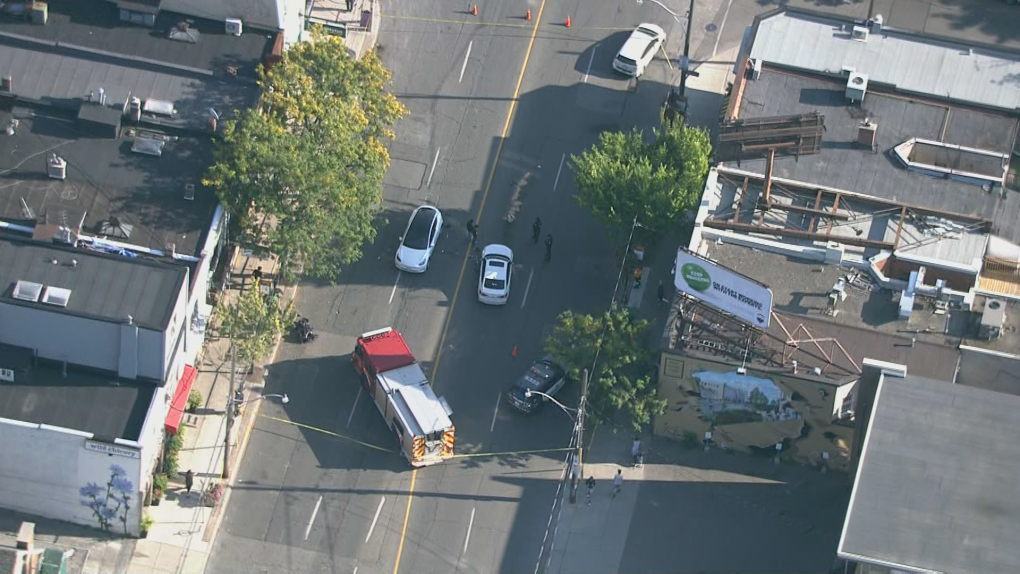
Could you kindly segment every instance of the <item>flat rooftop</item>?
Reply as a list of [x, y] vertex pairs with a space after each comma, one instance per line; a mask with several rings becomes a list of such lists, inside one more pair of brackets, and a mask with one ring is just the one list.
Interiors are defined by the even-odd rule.
[[[932, 208], [946, 212], [979, 218], [992, 222], [991, 232], [1013, 243], [1020, 243], [1020, 227], [1015, 216], [1020, 210], [1020, 194], [999, 188], [990, 191], [980, 185], [910, 171], [894, 157], [893, 148], [913, 138], [935, 141], [1008, 155], [1018, 129], [1018, 118], [1002, 113], [975, 109], [874, 90], [867, 93], [862, 104], [848, 105], [845, 95], [845, 82], [776, 68], [765, 65], [758, 79], [746, 78], [737, 109], [737, 118], [744, 119], [817, 113], [823, 114], [825, 127], [819, 154], [795, 157], [776, 157], [772, 176], [875, 197], [879, 199]], [[875, 149], [857, 144], [859, 126], [865, 119], [877, 125]], [[740, 169], [762, 174], [767, 170], [765, 159], [744, 159], [739, 162]], [[738, 161], [729, 161], [724, 165], [738, 167]]]
[[[129, 314], [138, 326], [163, 332], [169, 324], [181, 289], [187, 276], [187, 268], [181, 265], [162, 263], [146, 259], [90, 251], [30, 240], [0, 239], [0, 284], [4, 289], [4, 303], [28, 306], [52, 312], [67, 313], [121, 324]], [[45, 286], [71, 290], [65, 307], [44, 302], [45, 293], [41, 293], [34, 301], [14, 297], [14, 292], [19, 280]]]
[[92, 433], [101, 437], [138, 440], [154, 393], [159, 389], [153, 385], [120, 379], [115, 376], [82, 371], [69, 367], [65, 377], [60, 366], [43, 360], [32, 366], [31, 351], [0, 344], [0, 363], [16, 371], [14, 382], [0, 382], [0, 418], [38, 424], [43, 424]]
[[935, 572], [1015, 573], [1020, 557], [1015, 535], [1020, 529], [1020, 448], [1012, 430], [1020, 426], [1020, 397], [909, 376], [903, 379], [884, 376], [879, 385], [837, 553], [843, 558]]
[[[0, 13], [0, 66], [12, 80], [11, 92], [23, 101], [73, 109], [86, 100], [98, 101], [101, 89], [107, 105], [122, 111], [132, 98], [171, 102], [176, 112], [173, 117], [150, 115], [145, 116], [168, 126], [204, 131], [212, 108], [223, 118], [231, 118], [234, 110], [250, 107], [257, 99], [256, 73], [263, 56], [272, 45], [276, 35], [252, 31], [237, 37], [225, 33], [224, 24], [161, 12], [153, 28], [119, 22], [117, 4], [99, 0], [63, 1], [49, 2], [49, 19], [46, 25], [35, 25], [24, 19]], [[170, 39], [170, 30], [184, 20], [196, 41], [192, 43]]]
[[[885, 341], [909, 349], [912, 339], [945, 348], [952, 358], [953, 366], [945, 380], [952, 380], [957, 354], [954, 348], [961, 343], [994, 351], [1016, 353], [1020, 346], [1020, 334], [1015, 327], [1020, 324], [1020, 302], [1007, 302], [1006, 325], [1000, 338], [989, 341], [978, 339], [978, 328], [982, 314], [953, 308], [937, 313], [933, 306], [919, 298], [909, 319], [899, 319], [899, 293], [888, 289], [881, 289], [863, 273], [852, 268], [799, 259], [781, 254], [726, 243], [708, 242], [708, 257], [724, 266], [732, 268], [769, 286], [773, 293], [774, 310], [790, 316], [803, 316], [819, 324], [830, 323], [856, 328], [861, 337], [889, 336]], [[827, 313], [829, 294], [840, 278], [845, 280], [847, 297], [838, 303], [836, 316]], [[885, 361], [905, 363], [890, 356], [900, 356], [908, 351], [874, 349], [867, 357]], [[917, 373], [936, 378], [944, 371], [939, 369], [933, 372], [927, 370]]]
[[[218, 204], [214, 192], [201, 185], [201, 178], [212, 154], [212, 144], [204, 137], [177, 137], [167, 142], [160, 157], [132, 153], [132, 138], [106, 139], [81, 136], [71, 119], [16, 108], [13, 112], [0, 112], [0, 125], [6, 126], [11, 119], [19, 119], [16, 135], [0, 137], [0, 220], [32, 228], [37, 223], [66, 224], [73, 229], [82, 221], [81, 232], [151, 249], [188, 255], [197, 255]], [[46, 176], [46, 161], [49, 153], [57, 153], [68, 163], [66, 180], [51, 179]], [[194, 200], [185, 199], [185, 186], [188, 182], [195, 185]]]
[[902, 93], [931, 95], [963, 103], [990, 107], [1012, 112], [1020, 108], [1020, 54], [1008, 51], [974, 47], [892, 28], [871, 26], [866, 40], [852, 38], [855, 21], [794, 10], [785, 10], [760, 18], [749, 57], [793, 69], [836, 74], [846, 67], [869, 76], [870, 81], [892, 86]]

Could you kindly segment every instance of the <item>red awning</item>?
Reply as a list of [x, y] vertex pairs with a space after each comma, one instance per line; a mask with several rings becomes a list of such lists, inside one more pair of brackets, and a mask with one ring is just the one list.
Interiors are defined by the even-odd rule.
[[186, 365], [182, 376], [178, 384], [171, 404], [165, 422], [165, 428], [167, 433], [175, 435], [178, 431], [192, 386], [197, 376], [198, 371], [194, 366]]

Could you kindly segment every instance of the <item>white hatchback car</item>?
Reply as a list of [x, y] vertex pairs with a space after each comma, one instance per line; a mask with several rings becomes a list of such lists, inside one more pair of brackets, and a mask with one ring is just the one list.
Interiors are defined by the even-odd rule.
[[664, 30], [655, 24], [641, 23], [630, 35], [614, 59], [612, 65], [615, 70], [631, 76], [638, 77], [643, 74], [647, 66], [653, 59], [666, 37]]
[[412, 213], [395, 255], [395, 265], [400, 270], [413, 273], [424, 273], [427, 269], [433, 252], [442, 230], [443, 220], [441, 213], [436, 207], [424, 205], [415, 209]]
[[482, 258], [478, 288], [478, 300], [483, 303], [491, 305], [505, 305], [508, 301], [511, 285], [513, 262], [513, 252], [509, 247], [498, 244], [492, 244], [485, 247], [482, 252]]

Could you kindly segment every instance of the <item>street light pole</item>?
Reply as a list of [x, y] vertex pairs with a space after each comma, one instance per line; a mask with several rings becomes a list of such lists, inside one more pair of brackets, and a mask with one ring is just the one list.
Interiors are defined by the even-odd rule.
[[232, 330], [230, 335], [231, 353], [231, 369], [228, 392], [226, 429], [224, 441], [224, 445], [223, 464], [221, 476], [224, 479], [229, 478], [229, 458], [231, 442], [231, 432], [234, 422], [234, 412], [233, 399], [235, 391], [236, 355], [236, 346], [234, 343]]
[[683, 66], [681, 68], [680, 97], [684, 99], [684, 115], [686, 118], [686, 85], [690, 63], [689, 55], [690, 49], [690, 39], [692, 31], [693, 11], [696, 0], [690, 0], [690, 4], [687, 16], [687, 25], [684, 42]]

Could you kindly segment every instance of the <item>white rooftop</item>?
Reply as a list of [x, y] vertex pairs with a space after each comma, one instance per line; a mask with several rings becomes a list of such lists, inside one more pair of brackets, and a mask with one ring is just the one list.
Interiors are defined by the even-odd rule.
[[838, 75], [848, 68], [868, 76], [871, 83], [880, 83], [893, 86], [899, 91], [950, 99], [1010, 111], [1020, 110], [1020, 56], [1013, 54], [935, 40], [885, 27], [878, 34], [873, 31], [865, 42], [851, 38], [852, 24], [807, 14], [785, 11], [760, 20], [749, 58], [785, 67], [825, 74]]

